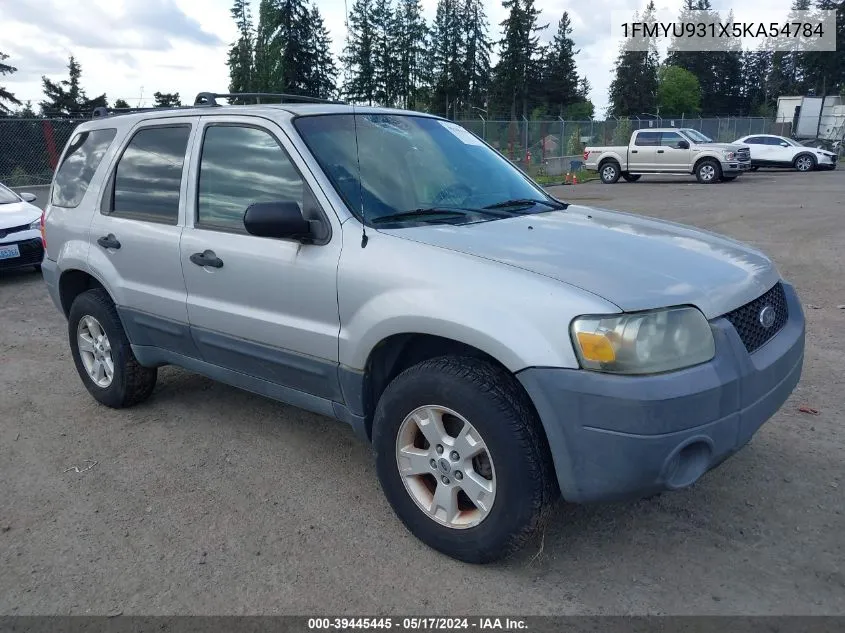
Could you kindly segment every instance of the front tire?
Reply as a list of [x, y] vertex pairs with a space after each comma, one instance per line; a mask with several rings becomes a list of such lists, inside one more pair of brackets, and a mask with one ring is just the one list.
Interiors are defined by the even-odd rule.
[[467, 357], [443, 357], [422, 362], [404, 371], [389, 384], [378, 403], [372, 428], [378, 477], [388, 501], [407, 528], [424, 543], [449, 556], [470, 563], [487, 563], [504, 557], [526, 543], [541, 526], [548, 507], [559, 494], [550, 455], [541, 427], [529, 400], [511, 374], [485, 361]]
[[721, 168], [718, 162], [712, 159], [704, 159], [696, 167], [695, 174], [699, 183], [704, 184], [712, 184], [718, 182], [722, 176], [721, 172]]
[[623, 179], [628, 182], [631, 183], [637, 182], [641, 178], [641, 174], [632, 174], [625, 172], [622, 175]]
[[621, 171], [619, 164], [615, 161], [609, 160], [601, 164], [599, 170], [600, 178], [604, 184], [614, 184], [620, 179]]
[[731, 182], [737, 179], [739, 175], [722, 175], [721, 180], [724, 182]]
[[97, 401], [112, 408], [124, 408], [138, 404], [149, 397], [156, 383], [157, 369], [144, 367], [139, 364], [132, 351], [113, 302], [105, 290], [100, 288], [86, 291], [77, 296], [71, 307], [68, 319], [68, 331], [71, 350], [76, 368], [86, 388]]
[[808, 172], [814, 170], [816, 167], [816, 160], [812, 155], [806, 154], [802, 154], [794, 158], [793, 165], [796, 170], [800, 172]]

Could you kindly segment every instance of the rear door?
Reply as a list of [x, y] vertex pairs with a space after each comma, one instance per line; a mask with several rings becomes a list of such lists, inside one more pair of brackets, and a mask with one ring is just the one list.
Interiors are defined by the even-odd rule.
[[161, 347], [179, 353], [196, 356], [188, 328], [186, 301], [187, 295], [182, 269], [179, 245], [184, 221], [187, 177], [184, 167], [198, 122], [196, 117], [158, 118], [141, 123], [129, 133], [127, 142], [110, 165], [109, 176], [101, 196], [98, 212], [94, 214], [90, 231], [89, 265], [115, 299], [130, 341], [136, 345]]
[[689, 171], [691, 151], [689, 147], [685, 148], [679, 147], [679, 143], [686, 140], [682, 135], [676, 132], [662, 132], [660, 136], [660, 145], [656, 149], [656, 161], [662, 171], [666, 171], [685, 172]]
[[629, 146], [628, 167], [629, 171], [633, 172], [644, 171], [655, 171], [658, 167], [656, 160], [656, 152], [659, 142], [660, 132], [640, 131], [636, 133], [633, 146]]
[[[299, 154], [280, 127], [264, 118], [237, 116], [205, 116], [192, 163], [190, 212], [181, 245], [181, 262], [188, 289], [188, 314], [194, 339], [206, 362], [322, 398], [340, 401], [337, 374], [339, 323], [336, 279], [341, 247], [341, 227]], [[242, 218], [250, 203], [278, 201], [296, 202], [307, 219], [323, 222], [330, 236], [324, 244], [303, 244], [297, 241], [252, 236], [245, 231]], [[205, 265], [195, 255], [204, 254], [220, 267]]]
[[765, 165], [769, 159], [769, 146], [766, 145], [766, 138], [762, 136], [752, 136], [743, 141], [736, 143], [749, 146], [752, 164], [759, 165]]

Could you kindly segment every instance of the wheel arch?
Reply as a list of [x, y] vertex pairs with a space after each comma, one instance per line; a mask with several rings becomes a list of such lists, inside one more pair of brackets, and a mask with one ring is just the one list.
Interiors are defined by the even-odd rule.
[[73, 302], [79, 294], [88, 290], [99, 288], [108, 291], [98, 279], [89, 273], [78, 269], [70, 269], [62, 272], [59, 278], [58, 287], [61, 306], [65, 317], [69, 316], [70, 310]]
[[512, 377], [533, 407], [533, 402], [525, 389], [503, 362], [489, 353], [475, 346], [453, 339], [436, 335], [414, 332], [389, 335], [374, 346], [367, 358], [360, 385], [362, 406], [364, 414], [367, 437], [372, 439], [372, 425], [375, 409], [382, 394], [393, 379], [407, 369], [424, 361], [445, 356], [462, 356], [483, 360], [505, 372]]
[[704, 155], [697, 158], [693, 165], [692, 172], [694, 175], [697, 171], [701, 163], [705, 161], [710, 161], [715, 162], [718, 166], [721, 171], [721, 161], [716, 157], [712, 155]]

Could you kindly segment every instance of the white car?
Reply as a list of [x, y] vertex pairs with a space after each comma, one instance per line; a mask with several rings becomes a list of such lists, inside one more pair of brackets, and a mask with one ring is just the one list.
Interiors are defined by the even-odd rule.
[[35, 194], [29, 193], [19, 194], [0, 184], [0, 271], [31, 267], [40, 270], [44, 252], [41, 228], [42, 210], [30, 203], [36, 199]]
[[820, 149], [805, 146], [790, 138], [773, 135], [752, 135], [738, 138], [734, 143], [746, 145], [750, 148], [752, 169], [763, 167], [778, 167], [793, 168], [804, 173], [816, 169], [835, 169], [838, 157], [835, 153]]

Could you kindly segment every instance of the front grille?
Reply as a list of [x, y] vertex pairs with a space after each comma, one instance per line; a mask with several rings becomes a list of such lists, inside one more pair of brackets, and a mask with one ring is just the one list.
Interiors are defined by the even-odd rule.
[[750, 161], [750, 149], [746, 148], [741, 148], [736, 152], [736, 156], [739, 161]]
[[26, 224], [18, 226], [2, 229], [0, 229], [0, 239], [3, 239], [9, 235], [13, 233], [29, 230], [31, 224]]
[[[20, 253], [19, 257], [8, 259], [0, 259], [0, 270], [18, 268], [18, 267], [31, 266], [41, 264], [44, 254], [42, 243], [40, 238], [34, 238], [17, 243]], [[6, 242], [4, 246], [9, 245]]]
[[[737, 331], [748, 352], [752, 353], [761, 347], [783, 328], [788, 318], [788, 311], [785, 294], [782, 284], [780, 282], [763, 295], [747, 304], [725, 315]], [[765, 307], [770, 307], [774, 310], [775, 316], [771, 325], [767, 328], [761, 324], [761, 312]]]

